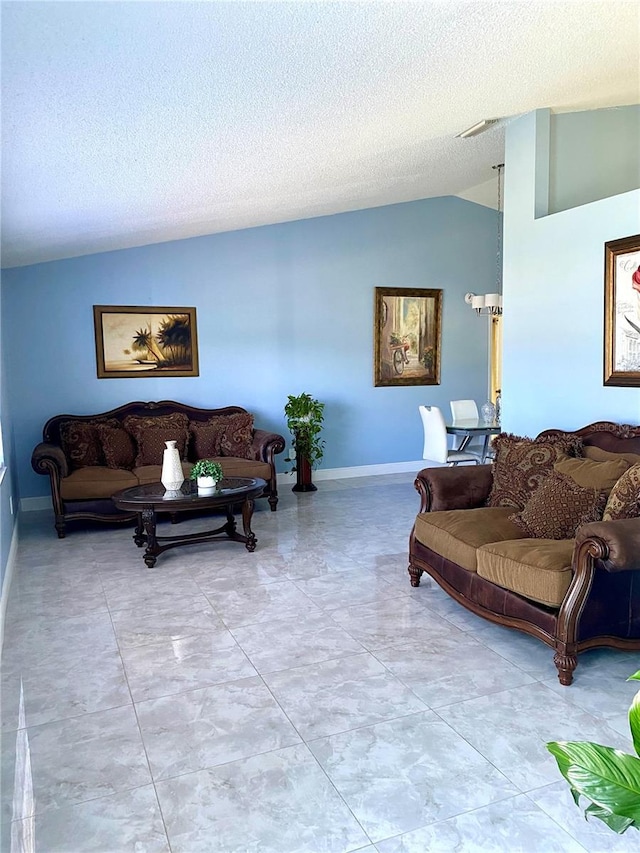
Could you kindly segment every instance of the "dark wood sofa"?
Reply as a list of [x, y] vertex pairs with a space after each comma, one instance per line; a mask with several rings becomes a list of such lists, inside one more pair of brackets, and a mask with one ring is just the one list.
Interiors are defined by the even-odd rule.
[[[426, 468], [419, 472], [414, 485], [421, 497], [420, 511], [410, 537], [409, 572], [412, 586], [418, 586], [423, 572], [428, 573], [453, 598], [469, 610], [495, 623], [513, 628], [537, 637], [552, 648], [560, 682], [564, 685], [571, 684], [579, 652], [596, 647], [640, 650], [640, 517], [587, 523], [577, 529], [575, 539], [540, 545], [541, 540], [529, 539], [513, 525], [505, 511], [487, 508], [486, 503], [492, 487], [493, 465], [450, 468]], [[451, 558], [457, 545], [456, 535], [467, 549], [482, 547], [484, 564], [499, 555], [501, 546], [510, 546], [524, 556], [530, 548], [564, 550], [566, 562], [565, 589], [556, 604], [543, 603], [480, 575], [471, 565], [462, 566]], [[582, 440], [585, 456], [597, 459], [593, 447], [612, 454], [624, 454], [631, 465], [640, 463], [640, 428], [599, 421], [572, 433], [556, 430], [544, 431], [539, 438], [553, 436], [577, 436]], [[449, 525], [445, 535], [436, 526], [440, 523]]]
[[[233, 421], [233, 416], [239, 416], [244, 425], [245, 440], [241, 455], [232, 455], [234, 444], [227, 444], [227, 455], [213, 456], [221, 463], [225, 476], [258, 477], [265, 479], [267, 484], [262, 496], [267, 498], [272, 511], [276, 510], [278, 499], [276, 471], [274, 457], [285, 449], [285, 440], [281, 435], [253, 428], [252, 417], [244, 408], [233, 406], [216, 409], [198, 408], [174, 401], [148, 402], [131, 402], [107, 412], [91, 415], [60, 414], [49, 419], [43, 429], [43, 440], [33, 450], [31, 462], [35, 472], [49, 476], [56, 529], [59, 538], [64, 538], [69, 521], [128, 522], [136, 516], [117, 510], [110, 496], [124, 487], [160, 481], [162, 457], [159, 449], [150, 461], [157, 464], [137, 464], [133, 461], [121, 467], [110, 453], [107, 460], [99, 438], [105, 435], [104, 430], [124, 429], [132, 420], [153, 425], [155, 419], [178, 414], [182, 435], [183, 423], [188, 423], [185, 440], [183, 470], [187, 478], [194, 460], [211, 454], [196, 451], [204, 446], [202, 429], [212, 424], [219, 426]], [[70, 445], [70, 437], [76, 438], [80, 433], [83, 443], [79, 451]], [[136, 453], [136, 441], [134, 437], [132, 447]]]

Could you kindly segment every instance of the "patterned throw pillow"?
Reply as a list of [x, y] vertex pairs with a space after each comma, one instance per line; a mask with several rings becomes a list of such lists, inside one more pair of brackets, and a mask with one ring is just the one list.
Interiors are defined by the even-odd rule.
[[62, 449], [69, 462], [71, 469], [75, 469], [88, 466], [100, 466], [105, 464], [101, 444], [97, 430], [97, 426], [102, 424], [116, 426], [120, 423], [114, 419], [93, 419], [86, 421], [69, 420], [62, 423], [60, 429], [60, 437]]
[[608, 521], [627, 518], [634, 518], [640, 516], [640, 464], [636, 464], [625, 472], [616, 483], [611, 491], [604, 511], [603, 520]]
[[581, 447], [581, 440], [574, 436], [561, 436], [533, 439], [502, 433], [495, 437], [493, 444], [496, 456], [493, 465], [493, 483], [486, 505], [494, 507], [505, 506], [521, 510], [546, 476], [553, 471], [554, 464], [565, 456], [577, 457]]
[[185, 460], [188, 441], [188, 434], [186, 430], [181, 430], [173, 428], [151, 428], [141, 432], [138, 441], [138, 450], [135, 461], [135, 466], [139, 467], [147, 465], [163, 465], [163, 456], [167, 441], [174, 439], [177, 443], [177, 447], [181, 460]]
[[206, 422], [191, 421], [189, 427], [192, 438], [193, 452], [194, 459], [201, 459], [221, 456], [221, 440], [226, 428], [226, 419], [223, 417], [218, 417]]
[[[163, 451], [165, 440], [177, 440], [182, 460], [185, 458], [187, 444], [189, 419], [186, 414], [177, 412], [169, 415], [143, 416], [129, 415], [124, 418], [122, 424], [134, 439], [137, 449], [135, 467], [151, 464], [162, 464], [162, 452], [158, 455], [158, 440]], [[146, 448], [145, 452], [141, 451], [141, 443], [144, 437], [149, 430], [167, 431], [165, 437], [157, 434], [145, 440]], [[152, 461], [144, 461], [153, 458]]]
[[580, 486], [570, 477], [551, 471], [532, 494], [521, 512], [511, 515], [510, 519], [530, 537], [557, 540], [574, 538], [577, 528], [587, 523], [601, 520], [607, 497], [607, 492]]
[[223, 417], [227, 423], [221, 438], [221, 455], [224, 456], [244, 458], [250, 458], [253, 430], [254, 416], [249, 413], [239, 413]]
[[123, 428], [101, 424], [96, 427], [104, 458], [109, 468], [131, 470], [135, 464], [136, 449], [131, 435]]

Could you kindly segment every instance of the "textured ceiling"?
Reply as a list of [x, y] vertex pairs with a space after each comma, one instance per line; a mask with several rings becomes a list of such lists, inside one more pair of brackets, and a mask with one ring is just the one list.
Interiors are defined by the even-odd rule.
[[[436, 196], [457, 194], [490, 204], [495, 197], [493, 164], [502, 161], [505, 123], [512, 117], [540, 107], [569, 111], [636, 103], [640, 100], [639, 6], [638, 2], [276, 2], [29, 2], [2, 3], [2, 265], [11, 266]], [[485, 117], [505, 119], [485, 134], [465, 141], [454, 135]]]

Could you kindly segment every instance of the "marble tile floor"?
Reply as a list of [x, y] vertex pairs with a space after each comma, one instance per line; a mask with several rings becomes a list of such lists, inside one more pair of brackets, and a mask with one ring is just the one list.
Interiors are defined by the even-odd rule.
[[[298, 495], [283, 487], [277, 514], [259, 503], [253, 522], [259, 545], [253, 554], [232, 542], [178, 548], [161, 555], [154, 570], [145, 567], [129, 527], [76, 529], [59, 542], [48, 512], [22, 515], [18, 556], [7, 611], [2, 666], [2, 850], [11, 853], [162, 853], [399, 853], [501, 851], [528, 853], [638, 851], [639, 837], [632, 829], [620, 838], [581, 816], [544, 745], [551, 739], [589, 739], [631, 750], [626, 713], [636, 687], [624, 679], [640, 667], [636, 655], [602, 649], [583, 654], [572, 687], [559, 686], [550, 649], [528, 637], [490, 624], [465, 611], [425, 577], [419, 589], [409, 587], [406, 543], [419, 502], [410, 474], [318, 482], [318, 493]], [[206, 518], [181, 522], [182, 532], [207, 528]]]

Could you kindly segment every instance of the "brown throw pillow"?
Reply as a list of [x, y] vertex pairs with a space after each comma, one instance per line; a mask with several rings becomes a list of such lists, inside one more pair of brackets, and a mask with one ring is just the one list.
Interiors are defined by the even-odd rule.
[[[187, 443], [189, 419], [187, 414], [176, 412], [169, 415], [147, 415], [141, 416], [129, 415], [124, 418], [122, 424], [134, 439], [137, 449], [135, 463], [136, 467], [151, 464], [162, 464], [162, 452], [158, 456], [158, 441], [162, 451], [166, 440], [177, 440], [181, 458], [185, 459]], [[164, 430], [168, 433], [163, 437], [157, 434], [145, 441], [146, 449], [142, 452], [141, 444], [143, 437], [149, 430]]]
[[614, 486], [609, 495], [603, 515], [603, 520], [610, 521], [627, 518], [634, 518], [640, 516], [640, 464], [636, 464], [625, 472]]
[[104, 465], [104, 459], [101, 444], [97, 430], [97, 426], [103, 424], [115, 426], [120, 424], [116, 419], [94, 419], [86, 421], [70, 420], [62, 423], [60, 429], [60, 436], [62, 449], [69, 462], [71, 468], [75, 469], [88, 466], [97, 466]]
[[206, 458], [217, 457], [221, 455], [221, 443], [222, 437], [226, 428], [226, 420], [223, 416], [206, 422], [198, 422], [194, 421], [190, 422], [190, 431], [192, 438], [193, 456], [196, 460]]
[[180, 459], [185, 461], [188, 438], [187, 430], [181, 430], [173, 428], [151, 428], [140, 432], [137, 444], [137, 453], [134, 466], [139, 467], [147, 465], [162, 465], [164, 452], [166, 448], [166, 442], [170, 440], [176, 440]]
[[598, 462], [616, 460], [622, 458], [631, 465], [640, 463], [640, 453], [632, 453], [628, 452], [616, 453], [604, 450], [594, 445], [585, 445], [583, 449], [583, 456], [588, 459]]
[[606, 501], [606, 492], [580, 486], [570, 477], [552, 471], [540, 484], [530, 497], [522, 511], [509, 517], [518, 526], [530, 537], [557, 540], [574, 538], [577, 528], [586, 523], [601, 520]]
[[135, 464], [136, 449], [131, 435], [122, 427], [116, 427], [100, 424], [96, 428], [104, 458], [109, 468], [131, 470]]
[[253, 425], [254, 419], [252, 414], [248, 413], [239, 413], [223, 417], [227, 423], [220, 442], [222, 456], [245, 458], [250, 458], [253, 433]]
[[577, 458], [565, 457], [554, 464], [554, 469], [558, 472], [570, 477], [581, 486], [609, 492], [624, 473], [630, 466], [626, 460], [621, 458], [615, 460], [598, 462], [587, 458]]
[[562, 436], [533, 439], [502, 433], [495, 437], [493, 445], [496, 454], [493, 466], [493, 482], [487, 505], [493, 507], [510, 506], [520, 510], [524, 507], [532, 493], [537, 489], [541, 482], [553, 469], [554, 463], [565, 456], [577, 456], [581, 447], [581, 440], [574, 436]]

